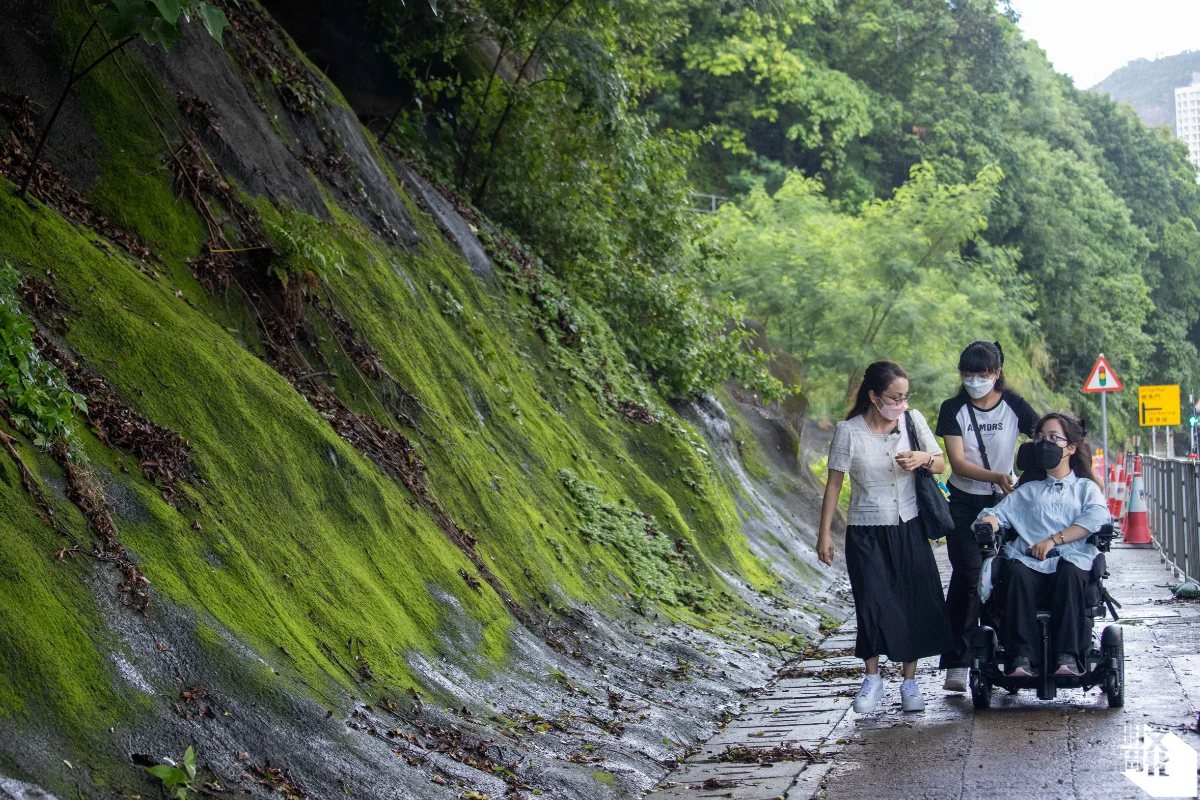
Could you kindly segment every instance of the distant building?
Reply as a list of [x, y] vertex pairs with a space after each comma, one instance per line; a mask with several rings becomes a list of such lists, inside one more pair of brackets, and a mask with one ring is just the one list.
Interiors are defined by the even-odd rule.
[[1176, 118], [1176, 134], [1179, 139], [1186, 143], [1189, 148], [1191, 161], [1200, 170], [1200, 72], [1194, 72], [1191, 85], [1175, 88]]

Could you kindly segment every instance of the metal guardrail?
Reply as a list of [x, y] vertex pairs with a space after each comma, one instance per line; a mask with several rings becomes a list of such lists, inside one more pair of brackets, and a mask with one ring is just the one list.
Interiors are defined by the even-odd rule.
[[1185, 579], [1196, 580], [1200, 574], [1200, 462], [1186, 459], [1170, 459], [1151, 456], [1142, 456], [1144, 484], [1152, 537], [1169, 566]]
[[691, 195], [694, 205], [691, 206], [690, 210], [704, 214], [715, 214], [722, 205], [730, 199], [727, 197], [712, 194], [693, 192]]

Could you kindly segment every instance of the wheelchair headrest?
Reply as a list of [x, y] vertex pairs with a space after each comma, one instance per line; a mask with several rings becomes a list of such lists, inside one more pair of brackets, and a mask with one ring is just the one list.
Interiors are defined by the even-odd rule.
[[1033, 446], [1033, 442], [1028, 441], [1019, 446], [1016, 454], [1015, 465], [1017, 470], [1023, 473], [1033, 468], [1034, 455]]

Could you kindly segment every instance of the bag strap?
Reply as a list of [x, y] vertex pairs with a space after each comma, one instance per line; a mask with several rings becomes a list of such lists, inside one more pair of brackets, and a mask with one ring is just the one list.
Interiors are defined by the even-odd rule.
[[910, 446], [913, 450], [917, 450], [921, 449], [921, 444], [917, 435], [910, 411], [905, 411], [904, 415], [908, 434], [910, 441]]
[[973, 403], [968, 400], [967, 406], [972, 425], [974, 430], [975, 436], [981, 455], [983, 463], [983, 467], [987, 470], [991, 471], [991, 469], [988, 457], [981, 434], [975, 412]]

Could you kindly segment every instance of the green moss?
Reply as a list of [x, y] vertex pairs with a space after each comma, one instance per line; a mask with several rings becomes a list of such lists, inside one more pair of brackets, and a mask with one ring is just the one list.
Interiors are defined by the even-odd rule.
[[[68, 342], [153, 420], [180, 432], [192, 442], [194, 460], [211, 485], [197, 494], [201, 509], [185, 513], [166, 504], [156, 489], [140, 479], [130, 485], [144, 512], [131, 519], [118, 518], [122, 541], [139, 556], [157, 595], [192, 605], [267, 654], [287, 646], [302, 677], [317, 681], [330, 674], [349, 687], [350, 679], [320, 651], [319, 642], [362, 638], [371, 649], [373, 671], [383, 680], [410, 681], [401, 653], [411, 649], [433, 652], [439, 645], [436, 634], [446, 610], [430, 595], [429, 585], [442, 585], [485, 630], [484, 656], [500, 659], [510, 621], [495, 593], [470, 591], [457, 574], [471, 565], [424, 513], [408, 505], [409, 493], [346, 445], [286, 382], [229, 338], [228, 332], [175, 297], [170, 288], [145, 277], [123, 259], [103, 254], [89, 243], [89, 238], [46, 209], [31, 210], [0, 189], [1, 240], [7, 254], [39, 270], [54, 266], [60, 293], [72, 310]], [[89, 448], [93, 458], [105, 459], [104, 452]]]
[[[828, 455], [824, 455], [808, 466], [823, 484], [827, 483], [828, 477]], [[842, 486], [840, 491], [838, 504], [844, 513], [848, 512], [850, 499], [850, 480], [843, 480]]]
[[747, 422], [741, 415], [723, 387], [718, 387], [715, 393], [726, 410], [735, 441], [740, 462], [750, 477], [758, 481], [765, 482], [771, 480], [773, 476], [761, 451], [758, 440]]
[[[168, 146], [159, 131], [173, 131], [173, 124], [162, 112], [163, 107], [173, 109], [176, 102], [166, 94], [159, 82], [129, 50], [108, 59], [77, 84], [73, 91], [83, 106], [100, 144], [99, 178], [85, 193], [98, 209], [117, 224], [141, 237], [168, 265], [197, 252], [207, 233], [201, 220], [189, 203], [176, 196], [167, 162]], [[54, 2], [53, 7], [55, 48], [67, 59], [92, 21], [78, 3]], [[96, 58], [108, 48], [107, 41], [94, 33], [84, 49], [84, 58]]]
[[[108, 636], [91, 597], [90, 577], [97, 564], [84, 555], [59, 564], [54, 557], [55, 550], [71, 544], [41, 522], [37, 510], [23, 489], [17, 467], [7, 453], [0, 453], [0, 557], [0, 682], [0, 722], [8, 732], [47, 719], [56, 719], [58, 730], [80, 754], [96, 747], [104, 732], [137, 705], [137, 700], [119, 690], [110, 674], [111, 664], [101, 653], [113, 652], [115, 644]], [[82, 520], [66, 503], [55, 503], [56, 516], [72, 530], [82, 532]], [[30, 448], [20, 447], [23, 460], [36, 471], [54, 469], [49, 461]], [[66, 788], [46, 786], [50, 790]]]
[[640, 585], [668, 603], [682, 602], [701, 608], [708, 604], [705, 590], [685, 578], [682, 559], [666, 533], [659, 530], [653, 517], [635, 508], [627, 506], [624, 500], [617, 503], [605, 501], [597, 488], [580, 480], [574, 471], [564, 468], [559, 474], [581, 517], [578, 533], [585, 541], [616, 549], [628, 564], [629, 570]]
[[611, 788], [615, 787], [616, 776], [612, 773], [601, 770], [594, 770], [592, 774], [593, 779], [604, 786]]

